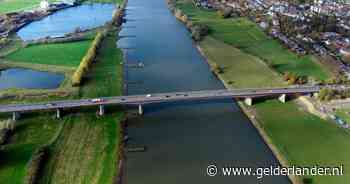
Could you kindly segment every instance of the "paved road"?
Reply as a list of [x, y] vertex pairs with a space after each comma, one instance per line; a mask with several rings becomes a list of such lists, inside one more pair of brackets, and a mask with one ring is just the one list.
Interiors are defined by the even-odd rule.
[[[100, 97], [99, 100], [95, 99], [63, 100], [65, 101], [55, 101], [43, 103], [29, 104], [22, 104], [4, 105], [0, 106], [0, 113], [13, 112], [21, 112], [38, 111], [54, 109], [58, 109], [75, 108], [91, 106], [108, 105], [133, 105], [148, 104], [168, 102], [183, 101], [206, 100], [216, 99], [235, 98], [257, 97], [268, 96], [275, 96], [283, 94], [292, 94], [309, 93], [318, 92], [321, 87], [317, 86], [302, 86], [300, 87], [278, 88], [243, 89], [227, 90], [218, 90], [196, 91], [183, 92], [161, 93], [146, 95], [119, 96], [113, 97]], [[339, 88], [332, 86], [327, 86], [330, 88]]]

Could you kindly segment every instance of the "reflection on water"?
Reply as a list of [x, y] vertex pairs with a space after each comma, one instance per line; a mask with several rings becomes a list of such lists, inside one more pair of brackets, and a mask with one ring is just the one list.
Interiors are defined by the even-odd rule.
[[[212, 177], [206, 176], [206, 167], [210, 164], [250, 167], [257, 167], [274, 165], [278, 164], [276, 160], [255, 129], [232, 100], [217, 100], [206, 103], [179, 103], [151, 105], [144, 105], [145, 114], [141, 117], [131, 118], [128, 123], [127, 133], [129, 137], [128, 146], [143, 146], [147, 147], [147, 152], [131, 152], [127, 154], [125, 173], [125, 181], [129, 184], [146, 184], [155, 183], [178, 184], [191, 184], [198, 183], [203, 184], [224, 183], [247, 184], [259, 183], [270, 184], [283, 184], [290, 183], [286, 177], [267, 177], [258, 181], [255, 176], [226, 177]], [[132, 64], [139, 62], [144, 63], [145, 68], [126, 68], [127, 94], [146, 94], [160, 92], [218, 89], [222, 89], [223, 85], [210, 71], [209, 67], [193, 44], [188, 30], [179, 22], [174, 17], [169, 11], [166, 4], [166, 0], [129, 0], [126, 19], [131, 21], [127, 21], [119, 35], [124, 36], [118, 42], [118, 46], [125, 49], [127, 63]]]
[[60, 74], [46, 72], [30, 70], [31, 69], [14, 68], [10, 68], [12, 69], [8, 69], [2, 70], [0, 72], [0, 89], [17, 88], [38, 89], [53, 89], [59, 87], [60, 83], [64, 80], [64, 75]]
[[18, 34], [24, 41], [37, 39], [42, 38], [49, 36], [54, 37], [64, 36], [64, 34], [73, 32], [78, 27], [84, 29], [88, 29], [100, 26], [112, 19], [112, 14], [115, 8], [115, 4], [104, 4], [94, 3], [92, 4], [86, 4], [74, 7], [59, 11], [39, 21], [33, 22], [18, 31]]

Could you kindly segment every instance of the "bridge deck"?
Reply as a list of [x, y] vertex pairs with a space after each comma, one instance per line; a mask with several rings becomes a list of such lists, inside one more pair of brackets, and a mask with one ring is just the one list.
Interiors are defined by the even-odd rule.
[[320, 91], [320, 86], [302, 86], [304, 87], [286, 88], [274, 88], [252, 89], [217, 90], [192, 91], [186, 92], [158, 93], [150, 95], [139, 95], [125, 96], [105, 97], [101, 97], [101, 101], [96, 102], [96, 100], [90, 99], [68, 100], [58, 101], [54, 101], [42, 103], [28, 104], [23, 104], [1, 105], [0, 108], [0, 113], [13, 112], [20, 112], [37, 111], [53, 109], [57, 109], [74, 108], [91, 106], [106, 105], [129, 105], [148, 104], [168, 102], [200, 100], [220, 99], [231, 98], [259, 97], [264, 96], [269, 96], [285, 94], [311, 93]]

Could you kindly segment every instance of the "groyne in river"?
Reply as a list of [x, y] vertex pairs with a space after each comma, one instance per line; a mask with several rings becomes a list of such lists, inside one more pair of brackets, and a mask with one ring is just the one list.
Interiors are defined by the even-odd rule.
[[[125, 167], [124, 181], [129, 184], [158, 183], [176, 184], [181, 183], [225, 183], [246, 184], [255, 183], [278, 184], [290, 183], [287, 177], [265, 177], [259, 181], [255, 176], [236, 176], [226, 177], [220, 176], [210, 177], [206, 175], [206, 169], [209, 164], [214, 164], [218, 166], [255, 167], [266, 167], [279, 165], [277, 161], [254, 127], [236, 104], [231, 100], [218, 100], [210, 103], [177, 103], [162, 105], [144, 106], [145, 115], [141, 117], [135, 117], [128, 120], [127, 134], [130, 138], [127, 143], [131, 147], [146, 146], [147, 150], [143, 152], [128, 152]], [[142, 62], [145, 66], [141, 68], [125, 67], [125, 80], [127, 84], [127, 95], [179, 91], [223, 89], [223, 84], [212, 74], [209, 67], [196, 48], [192, 41], [188, 30], [169, 11], [165, 0], [129, 0], [126, 12], [126, 22], [119, 34], [122, 38], [118, 42], [119, 48], [129, 48], [124, 50], [126, 64], [135, 64]]]

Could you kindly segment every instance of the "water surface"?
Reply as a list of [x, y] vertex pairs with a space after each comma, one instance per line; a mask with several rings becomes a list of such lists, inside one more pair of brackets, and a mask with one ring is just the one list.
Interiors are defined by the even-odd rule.
[[18, 31], [17, 33], [22, 39], [26, 41], [31, 40], [42, 38], [49, 36], [54, 37], [58, 37], [63, 36], [67, 33], [74, 32], [76, 28], [89, 29], [97, 27], [102, 25], [108, 21], [112, 19], [112, 14], [115, 8], [115, 4], [106, 4], [94, 3], [92, 4], [84, 4], [79, 6], [73, 7], [59, 11], [39, 21], [33, 22]]
[[[257, 180], [255, 176], [227, 177], [212, 177], [206, 176], [206, 167], [211, 164], [246, 167], [255, 167], [279, 165], [275, 158], [255, 129], [233, 100], [217, 100], [209, 102], [161, 104], [145, 106], [145, 114], [141, 117], [130, 119], [127, 131], [130, 138], [127, 146], [146, 146], [148, 151], [140, 153], [127, 153], [127, 158], [125, 172], [125, 184], [149, 184], [153, 183], [180, 184], [191, 184], [198, 183], [203, 184], [224, 183], [247, 184], [259, 183], [270, 184], [284, 184], [289, 182], [286, 177], [267, 177], [262, 180]], [[129, 48], [125, 50], [127, 63], [132, 64], [139, 62], [145, 63], [145, 68], [126, 68], [127, 94], [146, 94], [150, 93], [198, 90], [223, 89], [223, 85], [211, 72], [209, 67], [192, 42], [190, 34], [183, 24], [177, 21], [168, 9], [165, 0], [129, 0], [126, 17], [127, 21], [119, 35], [123, 37], [118, 42], [119, 48]]]
[[0, 89], [16, 88], [37, 89], [53, 89], [59, 87], [59, 86], [64, 79], [64, 75], [60, 74], [32, 70], [28, 69], [18, 68], [9, 68], [11, 69], [0, 70]]

